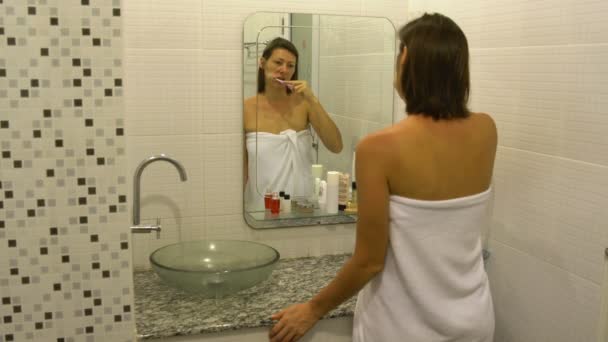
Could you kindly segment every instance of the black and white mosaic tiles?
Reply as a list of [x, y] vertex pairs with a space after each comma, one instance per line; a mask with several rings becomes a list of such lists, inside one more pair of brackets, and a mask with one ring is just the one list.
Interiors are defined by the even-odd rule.
[[0, 0], [0, 341], [131, 341], [134, 334], [130, 238], [128, 233], [125, 147], [122, 99], [122, 73], [121, 8], [120, 0]]

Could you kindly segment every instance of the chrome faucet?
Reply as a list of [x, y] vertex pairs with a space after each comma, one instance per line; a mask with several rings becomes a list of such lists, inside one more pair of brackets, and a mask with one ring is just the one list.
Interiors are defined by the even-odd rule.
[[151, 163], [158, 161], [166, 161], [175, 166], [179, 173], [181, 181], [187, 181], [187, 175], [184, 166], [176, 160], [164, 154], [160, 154], [149, 157], [143, 160], [136, 168], [133, 181], [133, 199], [132, 222], [133, 226], [130, 226], [132, 233], [148, 233], [152, 231], [156, 231], [158, 236], [161, 229], [160, 222], [160, 218], [157, 218], [156, 225], [140, 225], [140, 211], [141, 207], [140, 203], [141, 181], [141, 177], [144, 170]]

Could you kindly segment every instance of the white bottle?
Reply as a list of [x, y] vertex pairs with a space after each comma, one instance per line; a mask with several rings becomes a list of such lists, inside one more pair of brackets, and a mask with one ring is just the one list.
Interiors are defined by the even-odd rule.
[[325, 211], [326, 210], [327, 196], [326, 191], [327, 193], [327, 182], [323, 179], [320, 183], [319, 191], [318, 200], [319, 207], [321, 211]]
[[291, 212], [291, 199], [289, 194], [285, 194], [282, 200], [281, 205], [281, 210], [287, 213]]
[[327, 174], [327, 188], [325, 192], [326, 194], [326, 211], [330, 214], [334, 214], [338, 213], [338, 202], [339, 184], [339, 180], [340, 172], [334, 171], [329, 171]]
[[313, 203], [317, 203], [319, 199], [319, 195], [321, 179], [317, 177], [314, 182], [314, 187], [311, 200]]

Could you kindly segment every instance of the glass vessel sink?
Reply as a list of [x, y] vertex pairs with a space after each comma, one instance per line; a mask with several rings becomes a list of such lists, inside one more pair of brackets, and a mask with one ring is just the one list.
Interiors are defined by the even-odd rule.
[[167, 285], [208, 298], [219, 298], [253, 286], [267, 278], [275, 267], [280, 256], [277, 250], [267, 245], [249, 241], [227, 240], [202, 240], [183, 242], [165, 246], [154, 251], [150, 256], [150, 261], [154, 270]]

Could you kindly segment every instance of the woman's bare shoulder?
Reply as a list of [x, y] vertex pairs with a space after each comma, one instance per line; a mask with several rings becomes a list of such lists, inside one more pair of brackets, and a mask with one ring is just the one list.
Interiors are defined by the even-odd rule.
[[399, 128], [394, 125], [380, 130], [379, 130], [364, 137], [357, 145], [357, 153], [359, 154], [366, 155], [372, 158], [387, 159], [391, 158], [390, 152], [397, 142], [398, 132]]
[[473, 120], [477, 120], [481, 123], [488, 125], [495, 128], [495, 124], [494, 120], [490, 114], [482, 112], [478, 112], [480, 113], [471, 113], [470, 116]]
[[497, 128], [494, 120], [490, 114], [481, 112], [479, 113], [471, 113], [471, 119], [475, 120], [478, 129], [483, 131], [491, 138], [496, 140], [497, 134]]

